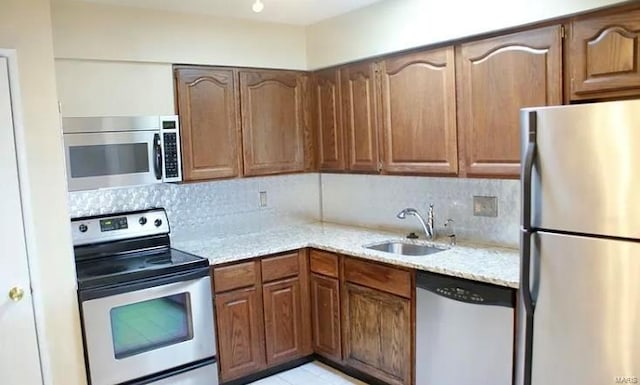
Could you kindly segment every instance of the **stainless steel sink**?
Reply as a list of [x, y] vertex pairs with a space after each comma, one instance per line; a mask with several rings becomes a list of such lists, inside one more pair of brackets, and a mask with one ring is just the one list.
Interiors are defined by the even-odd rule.
[[433, 246], [408, 243], [396, 241], [392, 241], [379, 244], [366, 246], [364, 248], [396, 254], [412, 256], [422, 256], [434, 254], [448, 249]]

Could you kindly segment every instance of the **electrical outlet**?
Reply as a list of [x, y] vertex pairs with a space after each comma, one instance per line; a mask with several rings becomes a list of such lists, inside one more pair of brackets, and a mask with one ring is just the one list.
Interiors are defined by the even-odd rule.
[[473, 196], [473, 216], [498, 217], [498, 208], [497, 197], [493, 196]]
[[260, 200], [259, 205], [260, 203], [260, 207], [267, 207], [267, 192], [265, 191], [260, 191], [259, 194]]

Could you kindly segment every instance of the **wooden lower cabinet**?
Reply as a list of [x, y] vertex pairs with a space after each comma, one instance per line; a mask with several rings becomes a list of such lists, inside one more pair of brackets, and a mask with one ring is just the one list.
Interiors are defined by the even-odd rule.
[[345, 364], [382, 380], [390, 384], [397, 384], [401, 385], [413, 383], [412, 364], [412, 339], [411, 300], [355, 284], [346, 282], [343, 297], [343, 317]]
[[313, 348], [316, 353], [337, 362], [342, 362], [341, 330], [340, 311], [340, 298], [339, 283], [338, 279], [326, 277], [312, 273], [310, 279], [311, 305], [311, 309], [313, 332]]
[[216, 328], [218, 339], [218, 354], [221, 382], [226, 382], [255, 374], [269, 368], [295, 360], [312, 354], [307, 250], [301, 250], [213, 268], [212, 274], [215, 297]]
[[300, 250], [213, 268], [218, 356], [222, 383], [235, 380], [303, 358], [315, 353], [342, 366], [351, 368], [392, 385], [413, 385], [414, 333], [414, 275], [411, 270], [315, 250]]
[[264, 312], [266, 351], [267, 366], [272, 366], [287, 362], [302, 357], [305, 353], [304, 331], [300, 279], [296, 277], [263, 285]]
[[257, 288], [253, 287], [248, 289], [243, 289], [216, 295], [215, 302], [218, 344], [219, 349], [218, 354], [221, 378], [224, 382], [266, 369], [263, 312], [261, 294]]

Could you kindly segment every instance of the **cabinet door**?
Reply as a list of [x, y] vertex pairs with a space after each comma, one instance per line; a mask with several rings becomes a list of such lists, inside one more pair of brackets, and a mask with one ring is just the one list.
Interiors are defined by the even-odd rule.
[[263, 311], [260, 293], [255, 287], [216, 295], [215, 300], [217, 333], [219, 346], [218, 357], [220, 365], [220, 373], [222, 381], [226, 381], [244, 376], [262, 370], [266, 368], [265, 359]]
[[518, 177], [520, 168], [520, 108], [562, 104], [562, 43], [560, 25], [546, 28], [463, 44], [457, 57], [459, 69], [458, 100], [461, 175], [471, 177], [475, 176], [498, 177]]
[[240, 83], [242, 126], [244, 165], [245, 175], [260, 175], [304, 171], [304, 140], [303, 81], [302, 76], [299, 72], [285, 71], [244, 71], [240, 72]]
[[383, 171], [390, 173], [411, 173], [456, 175], [458, 167], [454, 48], [448, 47], [440, 49], [404, 55], [387, 59], [381, 62], [381, 109], [384, 151]]
[[296, 277], [263, 285], [264, 312], [266, 343], [266, 354], [268, 366], [273, 366], [304, 356], [303, 317], [300, 279]]
[[179, 68], [175, 69], [177, 100], [177, 107], [180, 119], [183, 169], [184, 181], [191, 181], [239, 176], [241, 167], [239, 154], [240, 142], [240, 126], [237, 91], [237, 84], [234, 69], [197, 68]]
[[317, 149], [319, 168], [322, 171], [339, 171], [345, 169], [344, 142], [344, 136], [342, 124], [342, 110], [340, 102], [340, 73], [339, 69], [328, 69], [314, 74], [314, 119], [317, 136]]
[[412, 347], [411, 301], [407, 299], [350, 283], [346, 283], [343, 299], [343, 321], [345, 336], [344, 344], [346, 364], [378, 378], [390, 384], [412, 384]]
[[355, 171], [379, 171], [377, 106], [376, 97], [376, 83], [375, 79], [376, 69], [375, 63], [362, 63], [347, 66], [341, 70], [341, 92], [343, 112], [343, 126], [346, 132], [347, 154], [348, 154], [347, 169]]
[[321, 355], [338, 362], [342, 362], [341, 335], [340, 308], [339, 293], [339, 283], [338, 279], [324, 277], [313, 273], [310, 280], [311, 290], [311, 303], [313, 338], [313, 347], [315, 352]]
[[640, 9], [602, 16], [585, 18], [573, 22], [569, 31], [568, 69], [570, 80], [571, 99], [574, 100], [636, 95], [640, 95], [640, 68], [638, 64], [640, 60]]

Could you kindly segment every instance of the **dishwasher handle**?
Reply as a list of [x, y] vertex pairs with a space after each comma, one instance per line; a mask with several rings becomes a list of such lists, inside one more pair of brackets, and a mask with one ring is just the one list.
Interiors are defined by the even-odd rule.
[[433, 273], [418, 271], [416, 275], [416, 288], [425, 290], [442, 297], [461, 302], [479, 305], [488, 305], [515, 308], [516, 294], [516, 290], [509, 288], [470, 280], [462, 278], [454, 277]]

